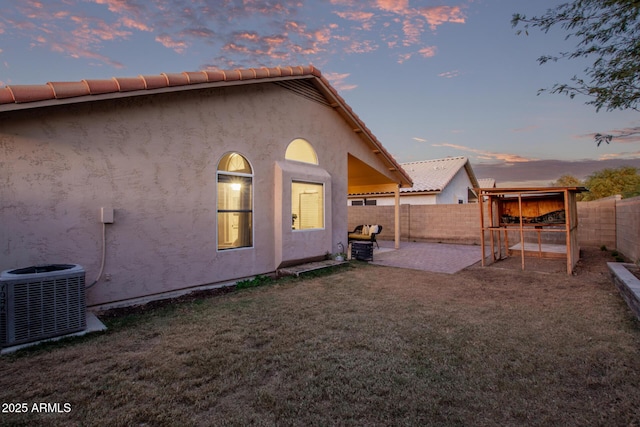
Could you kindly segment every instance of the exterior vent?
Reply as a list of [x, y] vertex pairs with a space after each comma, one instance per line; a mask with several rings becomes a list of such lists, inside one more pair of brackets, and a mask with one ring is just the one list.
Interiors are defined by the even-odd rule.
[[80, 331], [86, 329], [85, 278], [85, 270], [78, 264], [53, 264], [5, 271], [0, 274], [0, 347], [7, 347], [54, 337]]
[[275, 84], [293, 92], [298, 95], [319, 103], [328, 107], [330, 107], [330, 105], [326, 98], [311, 82], [304, 80], [303, 81], [297, 80], [287, 80], [285, 81], [275, 82]]

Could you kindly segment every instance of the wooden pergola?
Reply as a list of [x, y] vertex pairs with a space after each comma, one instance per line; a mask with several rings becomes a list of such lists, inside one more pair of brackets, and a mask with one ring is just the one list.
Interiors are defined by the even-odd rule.
[[[582, 187], [540, 187], [538, 188], [482, 188], [476, 189], [479, 199], [481, 227], [482, 266], [485, 266], [486, 237], [488, 233], [492, 262], [519, 252], [523, 270], [525, 270], [525, 256], [536, 256], [542, 258], [561, 258], [566, 257], [567, 273], [571, 275], [579, 257], [580, 250], [577, 238], [578, 220], [577, 214], [576, 195], [586, 189]], [[509, 234], [516, 234], [520, 242], [510, 247]], [[485, 219], [485, 201], [487, 205]], [[558, 245], [558, 241], [564, 242]]]

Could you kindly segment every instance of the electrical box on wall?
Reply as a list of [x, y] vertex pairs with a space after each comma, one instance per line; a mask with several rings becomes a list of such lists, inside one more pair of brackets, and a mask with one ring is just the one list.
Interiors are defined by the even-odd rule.
[[104, 224], [112, 224], [114, 221], [114, 212], [113, 208], [105, 207], [101, 207], [101, 222]]

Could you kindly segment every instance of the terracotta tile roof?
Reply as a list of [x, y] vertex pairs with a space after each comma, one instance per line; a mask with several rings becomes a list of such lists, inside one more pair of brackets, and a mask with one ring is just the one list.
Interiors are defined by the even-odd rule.
[[410, 177], [383, 146], [344, 100], [314, 66], [299, 66], [267, 68], [266, 67], [228, 70], [207, 70], [195, 72], [171, 73], [163, 73], [159, 75], [131, 77], [115, 77], [111, 79], [85, 80], [78, 82], [51, 82], [41, 85], [10, 85], [0, 89], [0, 112], [57, 105], [78, 102], [82, 102], [126, 96], [136, 96], [168, 90], [169, 88], [188, 89], [196, 85], [208, 87], [226, 84], [242, 84], [278, 81], [290, 79], [312, 79], [315, 87], [328, 99], [329, 103], [343, 118], [370, 146], [373, 152], [381, 156], [384, 163], [388, 165], [390, 171], [397, 176], [402, 187], [412, 186], [412, 181]]
[[163, 73], [159, 75], [131, 77], [115, 77], [111, 79], [97, 80], [83, 80], [79, 82], [49, 82], [43, 85], [10, 85], [4, 88], [0, 88], [0, 105], [14, 103], [18, 104], [32, 102], [111, 93], [144, 90], [151, 90], [169, 87], [184, 86], [195, 84], [251, 80], [270, 78], [312, 75], [321, 78], [321, 73], [312, 66], [282, 67], [273, 68], [221, 70], [175, 73]]
[[407, 188], [401, 189], [401, 193], [420, 192], [441, 192], [461, 169], [465, 168], [471, 181], [473, 187], [477, 187], [478, 183], [469, 161], [466, 157], [447, 157], [449, 158], [403, 163], [401, 165], [413, 180], [414, 184], [413, 188]]

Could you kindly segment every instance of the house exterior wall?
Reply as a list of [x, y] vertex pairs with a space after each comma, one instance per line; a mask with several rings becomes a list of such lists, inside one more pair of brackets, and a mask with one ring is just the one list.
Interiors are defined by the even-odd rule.
[[451, 181], [444, 188], [441, 193], [437, 194], [437, 199], [436, 204], [458, 204], [461, 199], [464, 204], [468, 203], [468, 188], [472, 186], [471, 182], [465, 168], [461, 168], [455, 175]]
[[[310, 258], [337, 251], [337, 243], [344, 240], [347, 229], [347, 150], [364, 144], [335, 111], [270, 83], [231, 87], [202, 89], [0, 113], [0, 243], [0, 271], [38, 264], [77, 263], [86, 268], [88, 284], [98, 275], [101, 261], [102, 231], [100, 207], [114, 208], [114, 223], [105, 225], [106, 249], [104, 279], [87, 291], [88, 305], [112, 303], [208, 284], [227, 282], [273, 271], [288, 258]], [[244, 155], [253, 167], [253, 248], [218, 251], [216, 239], [216, 171], [219, 160], [230, 150]], [[325, 185], [325, 230], [295, 233], [289, 227], [291, 198], [274, 190], [290, 187], [283, 179], [319, 178]], [[295, 138], [304, 138], [312, 144], [318, 154], [319, 166], [279, 168], [276, 162], [284, 162], [285, 147]], [[379, 169], [385, 169], [373, 158]]]

